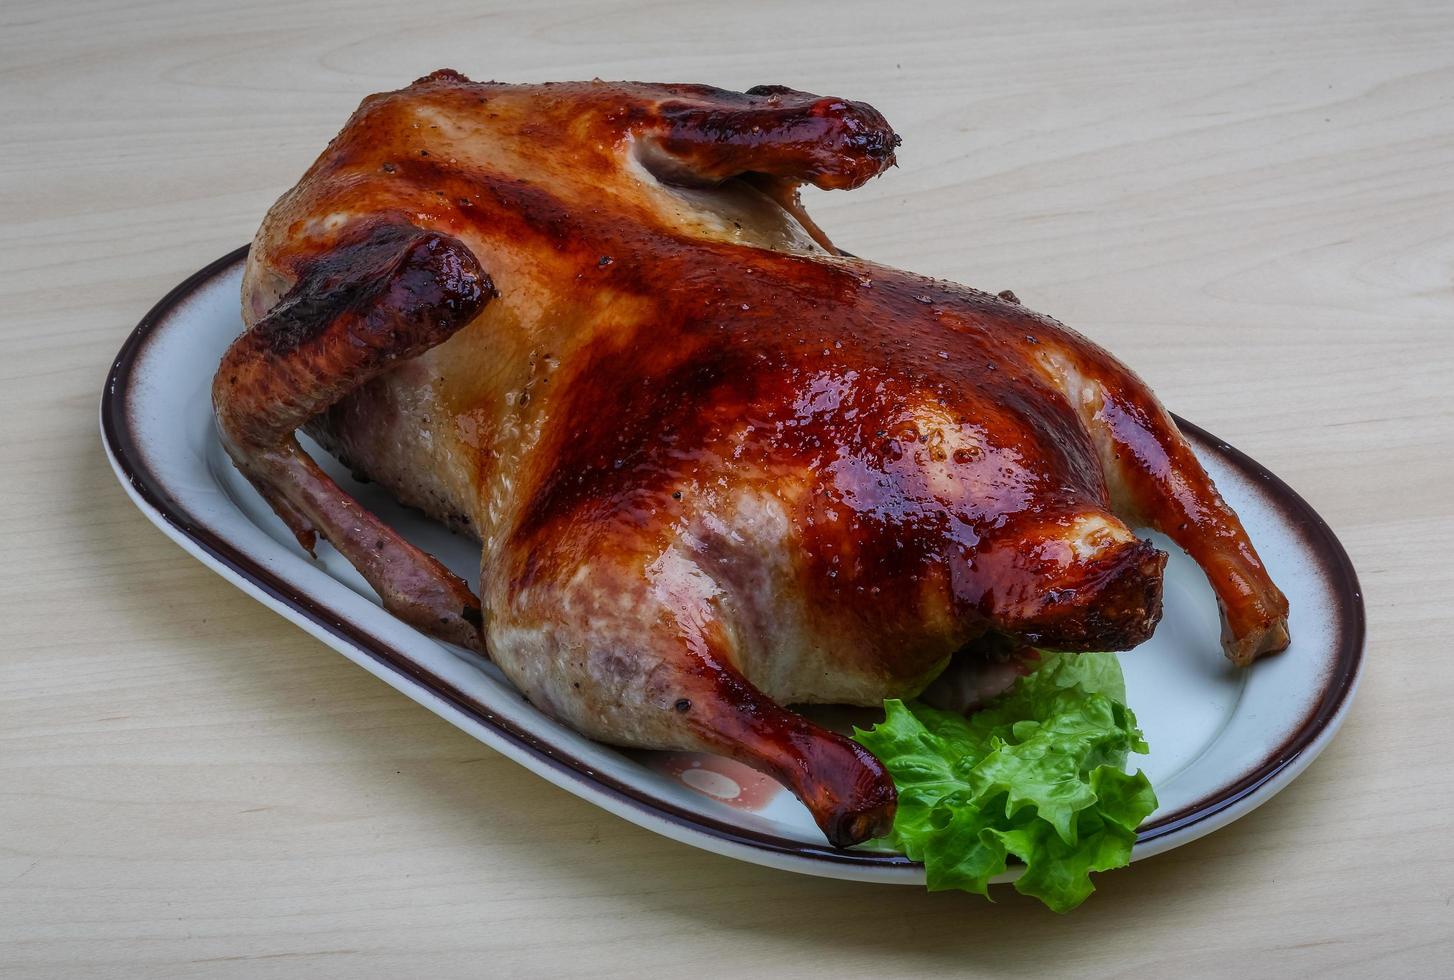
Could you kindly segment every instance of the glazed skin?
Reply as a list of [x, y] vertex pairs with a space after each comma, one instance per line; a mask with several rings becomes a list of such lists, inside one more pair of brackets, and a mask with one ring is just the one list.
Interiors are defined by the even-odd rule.
[[[891, 780], [866, 750], [783, 707], [812, 701], [868, 705], [921, 693], [957, 653], [956, 670], [975, 672], [975, 650], [1125, 650], [1149, 638], [1159, 618], [1164, 555], [1131, 533], [1131, 524], [1162, 529], [1203, 567], [1222, 604], [1226, 654], [1239, 665], [1287, 645], [1287, 607], [1245, 533], [1150, 390], [1103, 349], [1016, 301], [840, 255], [798, 206], [796, 187], [855, 188], [893, 164], [898, 138], [870, 106], [768, 86], [738, 93], [700, 86], [594, 82], [528, 86], [477, 84], [444, 70], [397, 92], [369, 97], [303, 178], [267, 215], [249, 257], [242, 296], [248, 330], [226, 354], [213, 386], [220, 431], [233, 458], [310, 550], [320, 533], [361, 569], [391, 611], [432, 634], [486, 651], [532, 703], [590, 736], [625, 746], [720, 751], [772, 774], [798, 793], [834, 844], [849, 845], [886, 830], [896, 801]], [[356, 471], [483, 544], [481, 597], [351, 501], [299, 448], [292, 433], [303, 426]]]

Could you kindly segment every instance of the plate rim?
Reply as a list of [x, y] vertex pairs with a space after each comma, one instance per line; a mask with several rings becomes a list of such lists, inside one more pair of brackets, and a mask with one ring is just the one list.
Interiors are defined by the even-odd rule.
[[[100, 404], [101, 438], [114, 471], [131, 498], [148, 518], [197, 559], [335, 648], [344, 643], [375, 665], [368, 669], [408, 695], [421, 691], [436, 700], [430, 710], [446, 708], [493, 735], [492, 746], [548, 780], [625, 818], [673, 838], [758, 863], [823, 875], [913, 882], [921, 879], [922, 866], [901, 855], [849, 850], [774, 835], [687, 810], [598, 771], [569, 752], [504, 717], [366, 629], [332, 613], [327, 605], [304, 595], [211, 528], [168, 491], [165, 480], [149, 467], [136, 434], [129, 396], [132, 373], [150, 342], [190, 297], [244, 260], [251, 245], [242, 245], [195, 271], [158, 300], [127, 337], [109, 369]], [[1333, 736], [1345, 716], [1364, 668], [1366, 613], [1356, 572], [1343, 546], [1324, 519], [1295, 490], [1251, 457], [1191, 422], [1172, 415], [1181, 432], [1216, 453], [1263, 491], [1288, 525], [1296, 529], [1330, 593], [1335, 611], [1334, 661], [1300, 723], [1259, 762], [1213, 792], [1138, 829], [1134, 860], [1146, 857], [1210, 833], [1268, 799], [1305, 768]], [[515, 756], [501, 746], [509, 745], [532, 761]]]

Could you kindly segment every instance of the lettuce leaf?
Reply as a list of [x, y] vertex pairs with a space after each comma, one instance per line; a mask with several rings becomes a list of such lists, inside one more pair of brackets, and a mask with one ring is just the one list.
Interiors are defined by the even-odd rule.
[[885, 701], [885, 720], [868, 731], [856, 729], [853, 736], [883, 762], [899, 789], [899, 805], [890, 835], [881, 842], [924, 864], [929, 890], [959, 889], [988, 896], [988, 880], [1005, 871], [1011, 854], [1026, 865], [1014, 888], [1063, 913], [1075, 908], [1093, 892], [1090, 874], [1128, 865], [1137, 827], [1158, 805], [1144, 773], [1126, 774], [1124, 768], [1128, 753], [1149, 751], [1132, 712], [1125, 704], [1124, 679], [1114, 654], [1046, 655], [1036, 671], [1020, 679], [1009, 692], [969, 718], [914, 703]]

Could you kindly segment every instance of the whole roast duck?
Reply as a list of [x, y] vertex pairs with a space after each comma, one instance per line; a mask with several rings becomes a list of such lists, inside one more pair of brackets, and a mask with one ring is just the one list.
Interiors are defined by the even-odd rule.
[[[391, 612], [425, 632], [487, 653], [532, 703], [588, 736], [617, 745], [724, 753], [778, 778], [804, 802], [832, 844], [846, 846], [885, 832], [897, 802], [891, 778], [867, 750], [784, 707], [804, 703], [874, 704], [940, 687], [951, 693], [1009, 649], [1126, 650], [1149, 638], [1160, 617], [1164, 555], [1129, 528], [1160, 529], [1200, 563], [1221, 603], [1224, 651], [1238, 666], [1288, 645], [1287, 606], [1241, 526], [1152, 392], [1104, 349], [1016, 300], [878, 265], [837, 250], [800, 207], [797, 187], [855, 188], [892, 165], [899, 139], [871, 106], [767, 85], [740, 93], [705, 86], [601, 82], [525, 85], [476, 83], [445, 69], [396, 92], [369, 96], [306, 174], [268, 213], [252, 245], [242, 291], [246, 331], [225, 354], [212, 388], [219, 429], [233, 460], [309, 551], [320, 535], [360, 570]], [[481, 595], [370, 514], [325, 475], [294, 438], [301, 426], [360, 475], [483, 544]]]

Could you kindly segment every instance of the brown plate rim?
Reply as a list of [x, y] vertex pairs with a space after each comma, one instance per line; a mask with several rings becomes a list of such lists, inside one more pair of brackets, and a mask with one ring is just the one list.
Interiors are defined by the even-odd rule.
[[[150, 339], [192, 294], [245, 258], [250, 248], [246, 244], [213, 261], [174, 287], [143, 317], [122, 346], [108, 374], [101, 401], [101, 432], [118, 470], [138, 497], [167, 523], [219, 563], [326, 632], [342, 640], [388, 670], [416, 684], [558, 773], [652, 816], [738, 846], [841, 866], [887, 869], [916, 866], [901, 855], [845, 850], [756, 831], [687, 810], [599, 772], [564, 748], [518, 726], [366, 630], [348, 622], [320, 602], [301, 594], [210, 528], [167, 491], [165, 484], [147, 464], [135, 432], [128, 396], [133, 371]], [[1362, 666], [1366, 629], [1364, 605], [1356, 573], [1346, 552], [1329, 526], [1300, 495], [1255, 460], [1194, 424], [1176, 416], [1176, 423], [1188, 437], [1217, 453], [1268, 496], [1288, 524], [1298, 529], [1333, 597], [1337, 618], [1334, 660], [1321, 689], [1299, 726], [1279, 745], [1237, 779], [1192, 804], [1142, 825], [1138, 832], [1138, 846], [1196, 826], [1240, 802], [1296, 764], [1346, 705]]]

